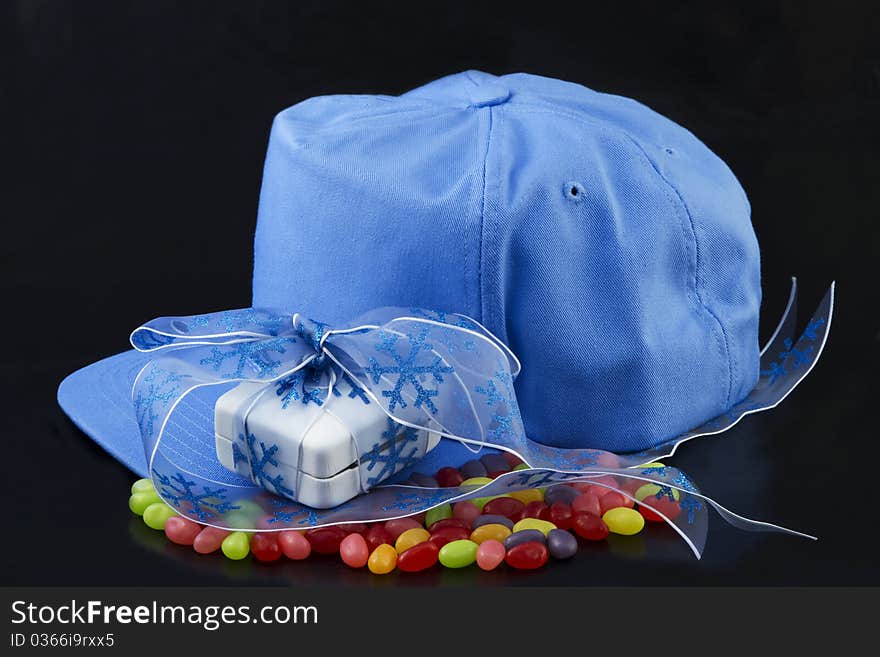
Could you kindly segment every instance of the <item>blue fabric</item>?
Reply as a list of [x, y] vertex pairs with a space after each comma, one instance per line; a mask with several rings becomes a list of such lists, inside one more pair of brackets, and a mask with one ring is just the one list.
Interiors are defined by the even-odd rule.
[[523, 74], [497, 77], [471, 70], [439, 80], [401, 96], [331, 96], [309, 99], [280, 113], [274, 121], [266, 160], [255, 243], [254, 305], [294, 309], [333, 325], [380, 306], [418, 306], [471, 315], [508, 343], [522, 361], [523, 372], [515, 385], [530, 438], [553, 446], [598, 448], [620, 452], [647, 449], [724, 412], [750, 392], [758, 378], [759, 253], [744, 192], [726, 165], [688, 131], [632, 100], [595, 92], [579, 85]]

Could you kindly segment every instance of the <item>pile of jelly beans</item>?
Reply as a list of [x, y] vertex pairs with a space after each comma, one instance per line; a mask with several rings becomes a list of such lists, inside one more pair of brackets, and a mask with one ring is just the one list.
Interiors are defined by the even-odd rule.
[[[349, 568], [366, 568], [378, 576], [396, 571], [420, 572], [440, 564], [447, 568], [462, 568], [475, 564], [488, 572], [504, 564], [516, 570], [539, 569], [551, 559], [570, 559], [579, 549], [578, 537], [585, 541], [602, 541], [610, 534], [637, 535], [648, 522], [664, 522], [654, 510], [634, 501], [648, 500], [651, 506], [673, 520], [681, 513], [677, 491], [663, 492], [657, 484], [605, 475], [586, 482], [573, 482], [442, 505], [420, 514], [392, 520], [327, 526], [308, 530], [285, 530], [274, 532], [251, 532], [228, 530], [202, 525], [180, 515], [162, 501], [148, 478], [134, 482], [128, 506], [148, 527], [164, 531], [169, 540], [204, 554], [220, 551], [229, 559], [240, 560], [251, 554], [261, 563], [282, 559], [305, 560], [312, 554], [337, 554]], [[468, 462], [459, 468], [443, 467], [433, 476], [413, 474], [408, 482], [422, 486], [441, 487], [484, 485], [503, 473], [527, 467], [510, 455], [493, 454]], [[664, 467], [659, 463], [650, 463], [642, 467]], [[625, 490], [627, 496], [611, 489]]]

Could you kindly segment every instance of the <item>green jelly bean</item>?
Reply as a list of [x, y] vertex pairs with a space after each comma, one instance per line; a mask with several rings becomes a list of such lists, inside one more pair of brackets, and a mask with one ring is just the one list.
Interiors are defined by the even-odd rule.
[[226, 557], [233, 560], [239, 560], [243, 559], [248, 555], [250, 550], [249, 543], [249, 536], [243, 532], [233, 532], [224, 539], [221, 544], [221, 550]]
[[154, 489], [149, 491], [143, 491], [132, 494], [129, 499], [129, 508], [135, 515], [143, 516], [145, 511], [150, 505], [161, 502], [161, 499]]
[[529, 466], [525, 463], [520, 463], [513, 468], [513, 471], [519, 471], [529, 469]]
[[142, 478], [134, 482], [131, 487], [131, 493], [134, 494], [144, 492], [154, 492], [155, 490], [153, 483], [150, 479], [146, 478]]
[[223, 519], [227, 526], [232, 529], [245, 530], [253, 530], [256, 526], [256, 521], [250, 514], [244, 513], [239, 510], [232, 510], [224, 515]]
[[447, 543], [440, 549], [439, 556], [439, 560], [442, 565], [448, 568], [462, 568], [470, 565], [476, 561], [477, 552], [479, 545], [473, 541], [465, 539], [461, 540], [457, 540]]
[[149, 527], [156, 530], [163, 530], [166, 522], [169, 518], [177, 514], [175, 510], [160, 500], [147, 506], [143, 513], [143, 519], [145, 524]]
[[425, 526], [430, 527], [433, 523], [443, 519], [445, 519], [453, 517], [452, 508], [450, 504], [444, 504], [426, 511], [425, 522]]

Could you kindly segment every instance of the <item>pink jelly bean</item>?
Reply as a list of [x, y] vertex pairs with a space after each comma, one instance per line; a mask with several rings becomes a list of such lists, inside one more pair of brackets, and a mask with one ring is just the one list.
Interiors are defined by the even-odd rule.
[[369, 557], [369, 549], [366, 541], [362, 535], [358, 533], [351, 533], [340, 543], [339, 550], [340, 555], [343, 562], [350, 567], [355, 568], [361, 568], [366, 565]]
[[453, 512], [453, 517], [463, 520], [470, 526], [475, 519], [481, 515], [481, 509], [469, 501], [463, 501], [454, 504], [452, 508]]
[[201, 554], [207, 554], [215, 552], [219, 549], [223, 541], [231, 532], [229, 531], [209, 526], [205, 526], [194, 539], [192, 544], [195, 551]]
[[501, 564], [504, 560], [506, 555], [506, 551], [502, 543], [492, 538], [481, 543], [477, 550], [476, 561], [478, 566], [485, 571], [491, 571]]
[[278, 541], [283, 554], [288, 558], [294, 560], [303, 560], [309, 557], [311, 553], [311, 544], [301, 531], [291, 530], [279, 532]]
[[180, 545], [193, 545], [194, 540], [202, 530], [203, 526], [187, 518], [175, 515], [169, 518], [166, 522], [164, 529], [166, 535], [169, 540]]
[[572, 511], [575, 513], [588, 513], [597, 516], [601, 516], [601, 508], [599, 499], [593, 493], [584, 493], [575, 498], [571, 505]]
[[404, 531], [414, 528], [423, 528], [422, 524], [410, 517], [406, 517], [387, 521], [384, 526], [390, 537], [392, 542], [396, 540]]

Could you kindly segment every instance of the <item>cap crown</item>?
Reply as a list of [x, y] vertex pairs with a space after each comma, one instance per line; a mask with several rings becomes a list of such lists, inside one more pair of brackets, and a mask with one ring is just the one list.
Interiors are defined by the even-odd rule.
[[724, 412], [752, 389], [758, 378], [759, 253], [744, 192], [727, 166], [690, 132], [631, 99], [596, 92], [579, 85], [526, 74], [496, 76], [470, 71], [441, 79], [399, 96], [336, 95], [309, 99], [280, 113], [274, 120], [264, 172], [255, 242], [254, 305], [288, 308], [329, 323], [341, 323], [379, 306], [414, 306], [466, 314], [478, 319], [512, 348], [524, 366], [515, 386], [529, 437], [560, 447], [593, 447], [622, 452], [643, 449], [673, 437]]

